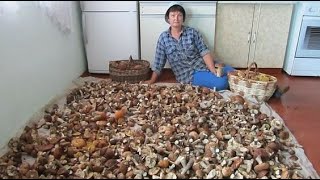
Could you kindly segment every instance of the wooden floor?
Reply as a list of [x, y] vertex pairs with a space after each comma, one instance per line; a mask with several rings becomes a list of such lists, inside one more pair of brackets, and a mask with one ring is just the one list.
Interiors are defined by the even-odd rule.
[[[279, 85], [281, 86], [290, 85], [290, 90], [279, 99], [271, 98], [268, 102], [271, 107], [277, 112], [284, 121], [299, 143], [304, 147], [305, 153], [313, 165], [318, 174], [320, 174], [320, 77], [298, 77], [290, 76], [280, 69], [259, 69], [259, 72], [270, 74], [278, 78]], [[176, 82], [175, 78], [171, 70], [165, 69], [158, 82]], [[84, 73], [83, 76], [91, 76], [105, 78], [109, 78], [109, 75], [103, 75]]]

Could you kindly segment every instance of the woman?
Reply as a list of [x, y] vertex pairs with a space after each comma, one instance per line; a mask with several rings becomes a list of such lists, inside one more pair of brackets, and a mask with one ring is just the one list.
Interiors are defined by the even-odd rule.
[[183, 25], [186, 15], [185, 11], [179, 2], [171, 2], [165, 14], [165, 21], [170, 24], [169, 29], [161, 33], [157, 43], [155, 58], [152, 68], [153, 72], [150, 80], [145, 82], [149, 84], [155, 83], [160, 75], [167, 61], [168, 61], [175, 76], [177, 81], [181, 83], [190, 83], [197, 86], [202, 86], [218, 90], [223, 90], [228, 88], [228, 83], [227, 72], [235, 70], [231, 66], [225, 65], [223, 68], [223, 73], [221, 77], [217, 76], [215, 65], [217, 65], [212, 56], [199, 31], [194, 28]]

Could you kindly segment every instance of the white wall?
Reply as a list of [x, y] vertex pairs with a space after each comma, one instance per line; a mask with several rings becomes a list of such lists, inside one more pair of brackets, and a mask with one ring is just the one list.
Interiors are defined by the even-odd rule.
[[12, 5], [2, 4], [6, 2], [0, 2], [0, 101], [0, 148], [6, 146], [10, 138], [14, 136], [24, 127], [31, 117], [58, 94], [62, 92], [71, 82], [82, 74], [86, 69], [86, 64], [85, 53], [82, 40], [81, 31], [80, 9], [78, 1], [71, 2], [72, 11], [71, 26], [71, 33], [63, 33], [37, 5], [39, 2], [32, 1], [28, 2], [18, 1], [12, 1]]

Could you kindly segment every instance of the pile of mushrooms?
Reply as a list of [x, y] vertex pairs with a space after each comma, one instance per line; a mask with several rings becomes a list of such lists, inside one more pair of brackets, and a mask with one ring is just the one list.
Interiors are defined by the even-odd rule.
[[259, 111], [259, 105], [251, 104], [240, 96], [236, 95], [229, 98], [223, 98], [221, 94], [210, 89], [183, 84], [167, 86], [119, 83], [102, 80], [98, 82], [87, 82], [82, 86], [75, 89], [67, 95], [65, 104], [54, 104], [44, 112], [43, 118], [26, 127], [20, 137], [13, 137], [8, 144], [9, 151], [0, 158], [0, 178], [147, 178], [151, 179], [168, 178], [269, 178], [310, 178], [303, 174], [295, 150], [296, 145], [292, 141], [291, 135], [286, 129], [282, 121]]

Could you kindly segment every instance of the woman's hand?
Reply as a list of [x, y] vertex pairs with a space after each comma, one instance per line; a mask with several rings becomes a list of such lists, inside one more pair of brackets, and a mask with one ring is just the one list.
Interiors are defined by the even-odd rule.
[[158, 74], [154, 72], [153, 71], [151, 78], [148, 80], [144, 81], [144, 83], [148, 84], [152, 84], [156, 82], [158, 77]]
[[155, 83], [151, 80], [147, 80], [142, 83], [147, 84], [149, 85]]
[[211, 70], [209, 71], [215, 75], [217, 75], [217, 72], [215, 68], [211, 68], [213, 69], [209, 69]]

